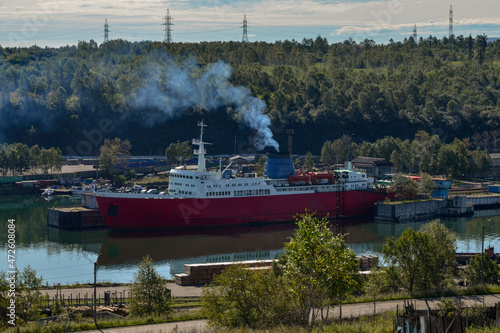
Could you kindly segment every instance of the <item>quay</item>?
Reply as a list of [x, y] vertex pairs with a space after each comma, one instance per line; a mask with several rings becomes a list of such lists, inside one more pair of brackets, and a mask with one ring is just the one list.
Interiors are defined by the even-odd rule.
[[486, 209], [491, 209], [500, 207], [500, 194], [496, 193], [489, 193], [487, 194], [476, 194], [464, 196], [456, 196], [449, 198], [434, 198], [423, 200], [412, 200], [390, 202], [379, 202], [375, 204], [374, 211], [374, 216], [375, 220], [397, 222], [409, 222], [442, 217], [451, 217], [472, 216], [475, 210]]

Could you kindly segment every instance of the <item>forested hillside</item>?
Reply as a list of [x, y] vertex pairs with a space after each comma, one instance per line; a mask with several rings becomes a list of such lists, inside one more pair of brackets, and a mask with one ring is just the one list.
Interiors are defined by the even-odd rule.
[[117, 136], [131, 141], [133, 154], [162, 154], [171, 142], [184, 141], [198, 136], [197, 121], [203, 118], [208, 125], [205, 140], [214, 143], [209, 153], [248, 152], [257, 136], [266, 135], [249, 124], [253, 121], [266, 128], [266, 118], [257, 117], [261, 111], [271, 119], [270, 127], [283, 152], [287, 150], [286, 129], [294, 129], [294, 153], [304, 154], [309, 150], [318, 155], [325, 141], [338, 139], [345, 134], [351, 136], [354, 142], [373, 141], [388, 136], [410, 139], [421, 129], [438, 136], [445, 142], [500, 128], [500, 66], [500, 40], [488, 44], [485, 36], [455, 37], [453, 51], [449, 47], [447, 38], [439, 39], [433, 36], [415, 42], [412, 38], [379, 46], [369, 39], [359, 44], [348, 40], [342, 43], [331, 44], [324, 38], [268, 43], [213, 42], [189, 43], [133, 42], [115, 40], [99, 45], [93, 41], [59, 48], [0, 48], [0, 142], [21, 142], [42, 147], [59, 147], [64, 154], [73, 153], [84, 155], [96, 154], [104, 138]]

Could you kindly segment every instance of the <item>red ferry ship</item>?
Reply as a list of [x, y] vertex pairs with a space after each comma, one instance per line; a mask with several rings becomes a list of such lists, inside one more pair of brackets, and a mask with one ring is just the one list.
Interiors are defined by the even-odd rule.
[[266, 160], [264, 177], [255, 177], [251, 173], [242, 178], [231, 177], [227, 170], [216, 172], [206, 170], [203, 132], [205, 126], [202, 121], [200, 139], [192, 142], [200, 148], [193, 151], [198, 157], [197, 171], [171, 169], [168, 194], [95, 192], [100, 211], [109, 227], [116, 229], [186, 228], [201, 227], [209, 227], [293, 221], [296, 215], [308, 211], [315, 212], [318, 217], [334, 217], [339, 213], [337, 209], [340, 195], [344, 203], [342, 215], [351, 216], [370, 215], [373, 211], [374, 203], [390, 196], [385, 189], [373, 189], [373, 179], [367, 177], [365, 172], [353, 170], [348, 162], [347, 168], [327, 173], [297, 173], [290, 156], [269, 155]]

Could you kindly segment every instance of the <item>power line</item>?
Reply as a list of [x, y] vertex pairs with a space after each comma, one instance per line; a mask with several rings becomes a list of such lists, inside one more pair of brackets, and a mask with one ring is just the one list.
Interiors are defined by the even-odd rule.
[[73, 277], [79, 277], [83, 276], [94, 275], [91, 273], [83, 273], [81, 274], [65, 276], [61, 276], [49, 278], [43, 278], [43, 279], [48, 281], [49, 280], [53, 280], [66, 278]]
[[47, 268], [43, 269], [37, 269], [37, 273], [39, 270], [40, 272], [47, 271], [51, 271], [59, 269], [65, 269], [77, 267], [82, 267], [82, 265], [80, 264], [78, 265], [66, 266], [62, 267], [58, 266], [60, 267]]

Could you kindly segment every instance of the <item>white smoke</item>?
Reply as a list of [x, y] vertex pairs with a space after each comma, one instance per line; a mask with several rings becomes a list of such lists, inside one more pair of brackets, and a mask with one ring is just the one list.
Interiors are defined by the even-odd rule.
[[151, 125], [159, 121], [182, 115], [186, 109], [196, 107], [213, 110], [226, 106], [234, 107], [242, 123], [256, 131], [256, 144], [258, 151], [268, 146], [274, 147], [278, 151], [280, 146], [273, 138], [270, 128], [271, 123], [269, 117], [263, 113], [266, 106], [263, 101], [251, 95], [250, 90], [244, 87], [235, 87], [228, 81], [232, 74], [232, 68], [222, 60], [201, 68], [192, 57], [181, 64], [171, 60], [167, 66], [162, 66], [155, 62], [149, 62], [146, 69], [148, 77], [144, 85], [129, 98], [132, 106], [140, 108], [154, 108], [162, 112], [158, 114], [149, 114], [146, 121]]

